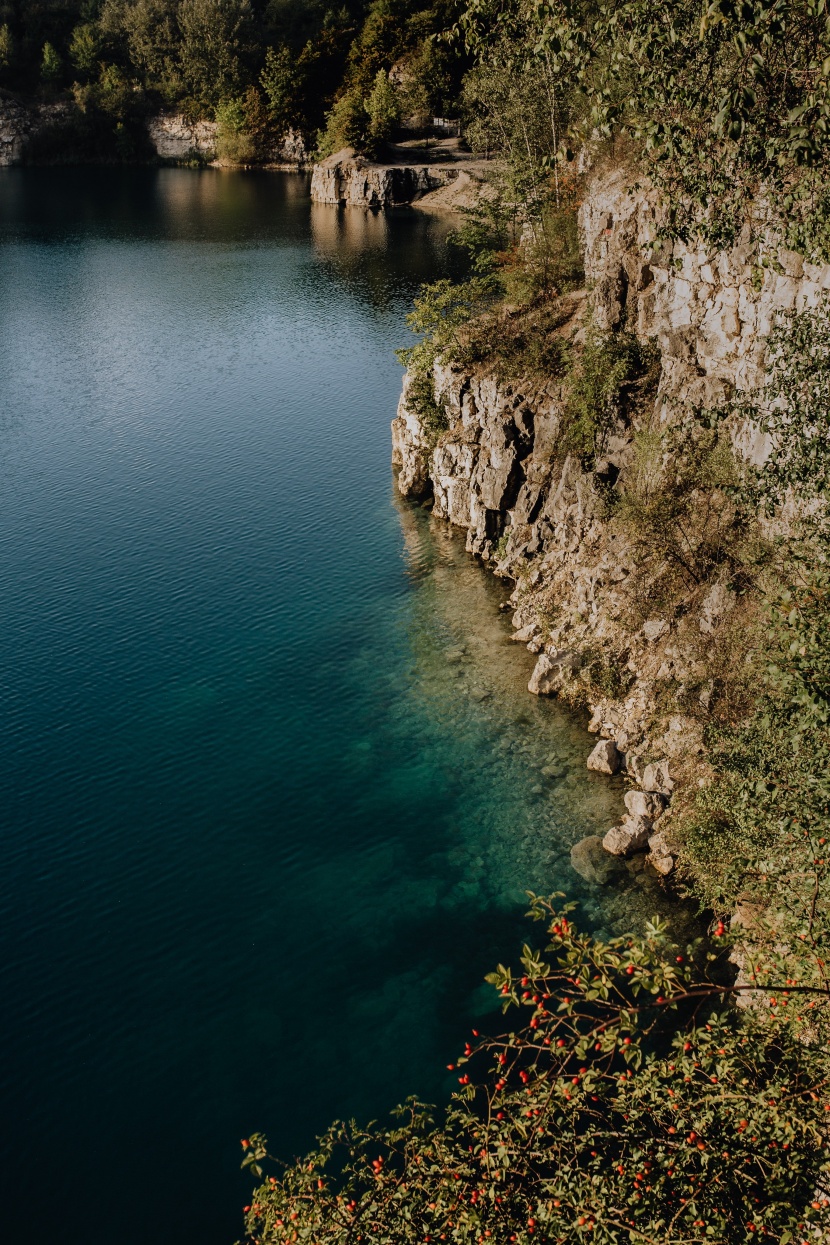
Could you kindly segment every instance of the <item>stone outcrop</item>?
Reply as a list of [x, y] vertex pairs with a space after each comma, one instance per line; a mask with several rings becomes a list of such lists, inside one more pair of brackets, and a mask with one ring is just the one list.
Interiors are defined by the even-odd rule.
[[[702, 734], [717, 678], [711, 659], [726, 628], [738, 629], [742, 608], [725, 572], [717, 571], [653, 613], [643, 613], [654, 597], [639, 578], [637, 553], [623, 527], [609, 519], [608, 490], [623, 490], [636, 465], [638, 425], [623, 413], [612, 424], [600, 459], [590, 464], [561, 448], [567, 410], [566, 382], [556, 375], [510, 380], [485, 358], [479, 365], [463, 366], [446, 357], [434, 369], [434, 393], [447, 415], [448, 429], [437, 437], [422, 426], [404, 390], [393, 427], [393, 452], [402, 493], [434, 496], [434, 513], [466, 531], [467, 548], [512, 583], [513, 636], [538, 655], [529, 690], [588, 705], [603, 757], [618, 755], [623, 772], [637, 784], [624, 828], [613, 828], [614, 851], [648, 850], [647, 862], [656, 874], [668, 875], [678, 857], [670, 836], [670, 813], [663, 810], [675, 790], [697, 782], [703, 753]], [[558, 334], [571, 352], [578, 352], [586, 338], [588, 316], [599, 330], [628, 329], [655, 345], [660, 363], [655, 403], [644, 416], [648, 429], [668, 427], [681, 405], [713, 407], [733, 390], [758, 386], [766, 370], [765, 338], [780, 312], [814, 306], [830, 288], [830, 266], [812, 266], [778, 246], [771, 226], [760, 245], [745, 233], [729, 251], [712, 253], [659, 240], [660, 206], [648, 187], [629, 191], [633, 176], [614, 168], [589, 183], [579, 215], [589, 292], [563, 297]], [[737, 451], [758, 464], [770, 448], [757, 429], [748, 424], [730, 430]], [[505, 311], [505, 334], [516, 312]]]
[[620, 862], [607, 852], [603, 846], [603, 841], [597, 836], [588, 836], [574, 845], [570, 854], [571, 864], [575, 871], [587, 881], [596, 885], [609, 885], [620, 872]]
[[614, 741], [609, 739], [599, 741], [588, 757], [587, 764], [588, 768], [597, 772], [609, 775], [617, 774], [622, 764], [622, 757]]
[[72, 111], [72, 106], [63, 102], [25, 105], [6, 93], [0, 91], [0, 167], [6, 167], [21, 163], [25, 156], [26, 147], [29, 141], [50, 128], [66, 122]]
[[217, 126], [215, 122], [201, 121], [191, 123], [180, 113], [161, 113], [147, 121], [147, 129], [150, 142], [160, 160], [176, 163], [185, 163], [195, 161], [211, 161], [215, 158]]
[[459, 177], [461, 170], [453, 164], [386, 164], [374, 163], [346, 148], [315, 165], [312, 173], [311, 196], [313, 202], [337, 205], [347, 205], [378, 209], [413, 203], [434, 191], [453, 182]]
[[620, 825], [609, 830], [602, 840], [603, 848], [612, 855], [627, 856], [644, 849], [648, 844], [651, 825], [650, 821], [639, 817], [627, 816]]

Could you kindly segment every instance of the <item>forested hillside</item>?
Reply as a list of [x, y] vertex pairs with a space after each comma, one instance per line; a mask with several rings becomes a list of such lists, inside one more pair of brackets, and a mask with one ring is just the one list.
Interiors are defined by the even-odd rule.
[[316, 0], [67, 0], [8, 0], [0, 6], [0, 86], [27, 99], [72, 98], [83, 113], [98, 120], [101, 151], [106, 150], [106, 135], [121, 125], [121, 143], [110, 154], [131, 155], [124, 133], [139, 136], [143, 116], [162, 107], [182, 111], [189, 120], [219, 120], [236, 151], [248, 162], [264, 159], [289, 128], [302, 133], [311, 150], [318, 141], [326, 151], [351, 142], [364, 147], [388, 135], [399, 119], [409, 118], [415, 126], [455, 108], [466, 56], [460, 48], [434, 38], [450, 27], [459, 9], [456, 0], [439, 0], [428, 6], [417, 0], [351, 0], [335, 6]]

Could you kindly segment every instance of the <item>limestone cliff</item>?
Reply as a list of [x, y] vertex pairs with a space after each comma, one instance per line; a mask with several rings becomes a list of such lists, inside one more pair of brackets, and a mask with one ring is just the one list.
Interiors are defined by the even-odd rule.
[[[588, 322], [603, 332], [625, 326], [657, 349], [659, 381], [644, 413], [621, 410], [598, 461], [591, 463], [561, 448], [568, 387], [563, 377], [506, 378], [488, 359], [469, 367], [445, 358], [434, 369], [435, 397], [446, 413], [448, 427], [436, 439], [413, 408], [406, 381], [393, 428], [393, 453], [403, 494], [434, 496], [434, 514], [467, 530], [467, 548], [512, 582], [514, 638], [539, 655], [528, 690], [588, 704], [592, 729], [607, 741], [588, 763], [609, 773], [622, 766], [648, 791], [668, 796], [672, 785], [696, 782], [703, 727], [721, 675], [717, 663], [741, 658], [718, 642], [748, 608], [725, 567], [713, 569], [672, 597], [654, 590], [666, 566], [658, 548], [646, 568], [627, 527], [615, 519], [609, 500], [623, 493], [639, 466], [638, 433], [670, 426], [681, 404], [711, 407], [734, 388], [755, 386], [764, 374], [765, 338], [778, 311], [815, 304], [830, 285], [830, 267], [814, 267], [769, 243], [770, 267], [761, 266], [762, 253], [743, 236], [731, 250], [714, 254], [659, 242], [660, 207], [647, 190], [628, 191], [631, 175], [620, 169], [593, 177], [579, 215], [588, 290], [564, 299], [558, 333], [572, 351], [584, 344]], [[672, 868], [672, 850], [654, 807], [643, 823], [643, 809], [630, 815], [610, 849], [629, 852], [651, 842], [651, 861], [661, 873]], [[764, 438], [750, 425], [732, 434], [741, 453], [761, 462], [767, 450]], [[663, 786], [641, 782], [648, 759], [666, 763]], [[505, 334], [516, 312], [504, 312]]]
[[217, 127], [215, 122], [199, 121], [190, 123], [182, 114], [163, 112], [148, 120], [147, 127], [149, 140], [159, 159], [170, 162], [209, 161], [215, 157]]
[[458, 177], [458, 169], [424, 164], [384, 164], [374, 163], [345, 149], [315, 165], [312, 176], [311, 197], [315, 203], [342, 204], [372, 208], [382, 208], [411, 203]]
[[8, 167], [22, 162], [28, 141], [53, 127], [64, 124], [72, 110], [72, 105], [62, 102], [25, 105], [6, 93], [0, 92], [0, 167]]

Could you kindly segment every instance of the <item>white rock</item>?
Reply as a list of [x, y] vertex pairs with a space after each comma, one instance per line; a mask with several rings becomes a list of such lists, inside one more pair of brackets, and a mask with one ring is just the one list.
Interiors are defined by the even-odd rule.
[[604, 739], [598, 742], [587, 759], [587, 767], [594, 771], [610, 775], [617, 774], [623, 760], [614, 740]]
[[526, 644], [534, 639], [539, 630], [538, 624], [534, 623], [530, 623], [516, 631], [510, 637], [512, 641]]
[[664, 759], [647, 765], [643, 771], [642, 786], [645, 792], [670, 795], [674, 787], [674, 783], [669, 774], [668, 760]]
[[613, 855], [622, 856], [627, 856], [635, 852], [645, 849], [649, 841], [649, 835], [651, 828], [651, 820], [630, 816], [623, 819], [622, 823], [608, 831], [602, 840], [604, 849]]
[[638, 790], [630, 790], [623, 796], [626, 807], [632, 816], [644, 819], [653, 820], [663, 811], [664, 801], [660, 794]]
[[736, 600], [735, 594], [731, 592], [722, 584], [715, 584], [707, 593], [702, 602], [699, 626], [700, 631], [705, 634], [710, 633], [714, 630], [719, 620], [734, 607]]
[[539, 656], [528, 684], [528, 690], [532, 693], [538, 695], [551, 695], [557, 691], [561, 680], [562, 670], [572, 665], [572, 655], [567, 649], [550, 655], [544, 652]]
[[669, 625], [667, 621], [662, 619], [653, 619], [645, 622], [642, 628], [642, 632], [646, 640], [650, 641], [654, 641], [658, 639], [668, 631]]

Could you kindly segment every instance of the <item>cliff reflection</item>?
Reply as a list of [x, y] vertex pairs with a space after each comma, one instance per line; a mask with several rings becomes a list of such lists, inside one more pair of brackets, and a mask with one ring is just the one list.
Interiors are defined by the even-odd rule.
[[419, 213], [417, 209], [403, 208], [380, 212], [360, 208], [311, 203], [310, 215], [312, 244], [318, 257], [331, 266], [340, 281], [345, 281], [377, 308], [385, 309], [396, 296], [418, 289], [419, 284], [435, 279], [436, 273], [449, 275], [456, 272], [457, 258], [447, 252], [446, 241], [454, 222], [447, 218]]

